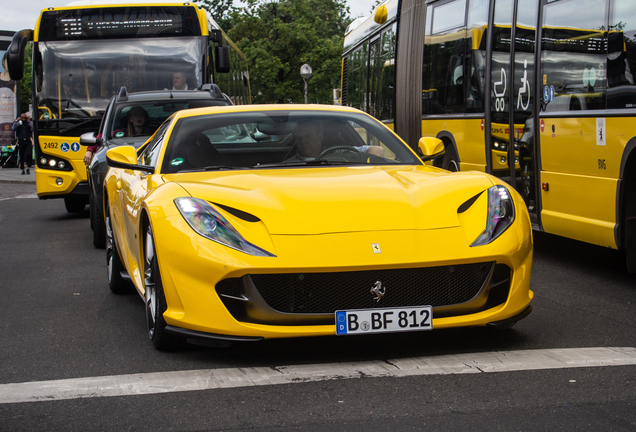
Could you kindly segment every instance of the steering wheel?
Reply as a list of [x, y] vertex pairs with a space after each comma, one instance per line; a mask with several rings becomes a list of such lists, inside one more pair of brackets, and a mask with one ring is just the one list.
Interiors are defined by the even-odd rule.
[[320, 159], [327, 155], [335, 152], [339, 150], [344, 150], [343, 154], [346, 153], [355, 155], [355, 160], [348, 162], [358, 162], [363, 160], [363, 157], [360, 152], [351, 146], [341, 145], [340, 146], [336, 146], [328, 148], [321, 152], [319, 156], [315, 159]]

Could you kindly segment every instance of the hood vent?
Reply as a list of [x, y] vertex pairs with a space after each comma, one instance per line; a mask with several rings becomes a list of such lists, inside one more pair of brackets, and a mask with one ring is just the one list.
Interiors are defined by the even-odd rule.
[[245, 221], [250, 222], [259, 222], [260, 220], [259, 218], [253, 215], [248, 213], [228, 206], [222, 205], [218, 203], [211, 203], [226, 211], [236, 217]]

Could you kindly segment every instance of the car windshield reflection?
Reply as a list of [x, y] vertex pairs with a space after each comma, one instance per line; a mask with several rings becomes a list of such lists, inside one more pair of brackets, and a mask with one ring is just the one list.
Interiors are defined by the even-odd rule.
[[375, 165], [398, 164], [422, 164], [394, 134], [363, 113], [331, 113], [308, 111], [290, 113], [277, 111], [262, 113], [243, 113], [196, 116], [179, 119], [173, 130], [163, 161], [162, 173], [210, 170], [211, 166], [220, 169], [245, 168], [261, 169], [266, 168], [368, 164]]

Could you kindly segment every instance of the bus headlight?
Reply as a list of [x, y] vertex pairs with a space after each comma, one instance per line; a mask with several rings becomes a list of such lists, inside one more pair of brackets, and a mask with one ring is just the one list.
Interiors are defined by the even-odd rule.
[[57, 157], [48, 155], [44, 155], [37, 160], [37, 164], [40, 169], [54, 170], [61, 171], [72, 171], [73, 167], [70, 162], [64, 159]]
[[513, 200], [507, 188], [503, 186], [498, 185], [488, 188], [488, 203], [486, 228], [470, 246], [473, 247], [489, 244], [502, 234], [513, 222], [515, 217], [515, 210]]

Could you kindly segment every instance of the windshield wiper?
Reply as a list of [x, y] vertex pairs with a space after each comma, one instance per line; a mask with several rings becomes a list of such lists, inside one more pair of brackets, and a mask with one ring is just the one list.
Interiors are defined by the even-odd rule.
[[226, 165], [212, 165], [212, 166], [183, 170], [178, 171], [178, 173], [191, 172], [209, 171], [226, 170], [240, 170], [249, 169], [246, 167]]
[[276, 163], [262, 164], [256, 165], [252, 168], [262, 168], [285, 167], [310, 166], [335, 166], [348, 165], [367, 164], [364, 162], [337, 161], [322, 159], [317, 160], [299, 161], [284, 163], [286, 162]]

